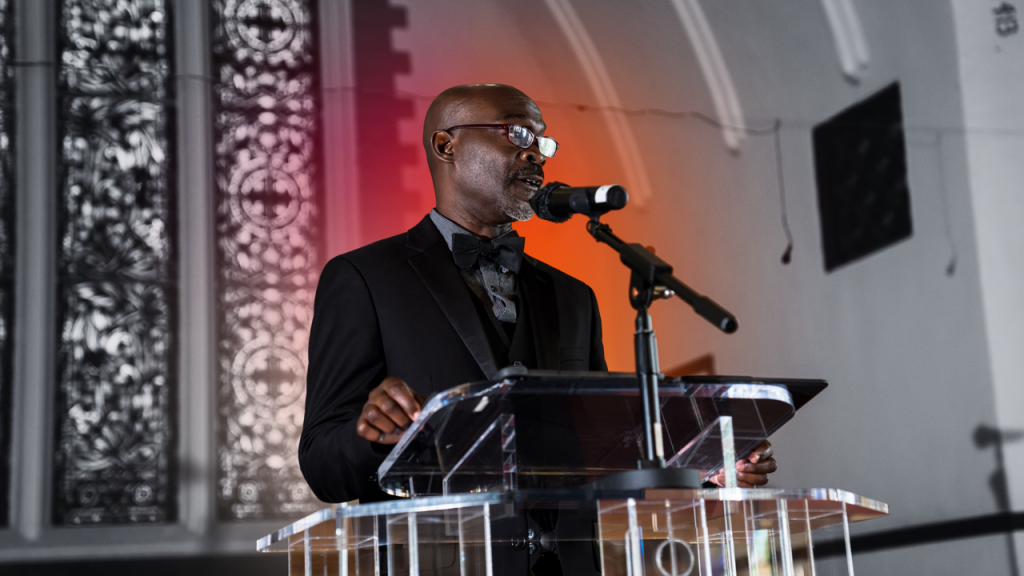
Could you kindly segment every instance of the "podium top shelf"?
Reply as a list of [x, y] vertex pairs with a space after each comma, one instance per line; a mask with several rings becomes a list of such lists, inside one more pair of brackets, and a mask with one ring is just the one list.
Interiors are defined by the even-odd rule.
[[[386, 492], [399, 496], [419, 496], [502, 489], [575, 489], [608, 474], [636, 468], [643, 444], [643, 417], [636, 374], [505, 370], [495, 380], [463, 384], [431, 397], [416, 420], [377, 471], [380, 485]], [[723, 376], [690, 376], [662, 382], [659, 389], [665, 457], [670, 467], [697, 468], [706, 480], [722, 467], [722, 444], [717, 424], [721, 416], [731, 416], [736, 458], [742, 458], [794, 416], [795, 412], [828, 385], [824, 381]]]

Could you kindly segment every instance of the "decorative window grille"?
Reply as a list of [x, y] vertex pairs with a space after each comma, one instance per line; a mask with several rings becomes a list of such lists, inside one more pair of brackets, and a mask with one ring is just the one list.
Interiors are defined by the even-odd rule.
[[320, 507], [302, 477], [297, 464], [297, 445], [303, 418], [308, 333], [319, 266], [320, 238], [318, 202], [319, 109], [313, 16], [315, 3], [308, 0], [215, 0], [212, 49], [214, 54], [214, 118], [219, 336], [218, 341], [218, 514], [221, 520], [272, 519], [307, 514]]
[[0, 0], [0, 526], [6, 526], [9, 521], [9, 491], [11, 472], [11, 402], [12, 396], [11, 363], [11, 331], [13, 292], [13, 211], [12, 128], [13, 86], [10, 68], [13, 34], [11, 0]]
[[176, 480], [174, 447], [176, 272], [174, 262], [175, 201], [172, 193], [169, 137], [174, 127], [168, 108], [170, 81], [169, 13], [164, 0], [63, 0], [61, 10], [58, 80], [60, 125], [58, 316], [60, 324], [56, 445], [53, 522], [62, 525], [168, 522], [176, 516]]

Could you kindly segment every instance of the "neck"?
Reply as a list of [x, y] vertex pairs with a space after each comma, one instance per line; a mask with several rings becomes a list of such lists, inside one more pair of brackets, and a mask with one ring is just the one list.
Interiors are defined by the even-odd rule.
[[492, 239], [508, 232], [512, 229], [511, 222], [503, 222], [497, 223], [489, 222], [482, 218], [478, 215], [464, 211], [454, 210], [449, 206], [443, 206], [439, 204], [435, 209], [442, 215], [478, 237]]

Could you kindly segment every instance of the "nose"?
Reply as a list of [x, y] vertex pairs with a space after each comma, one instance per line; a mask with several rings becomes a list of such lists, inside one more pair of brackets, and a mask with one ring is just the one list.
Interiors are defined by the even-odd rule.
[[532, 164], [543, 166], [546, 162], [547, 158], [539, 152], [538, 144], [535, 142], [529, 147], [521, 150], [520, 155], [522, 159]]

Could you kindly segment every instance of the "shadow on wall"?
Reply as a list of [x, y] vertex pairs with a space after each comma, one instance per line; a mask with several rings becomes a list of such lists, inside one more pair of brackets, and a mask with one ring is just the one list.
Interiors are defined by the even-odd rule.
[[[996, 467], [989, 477], [988, 484], [996, 501], [997, 508], [1000, 512], [1009, 513], [1011, 509], [1008, 482], [1005, 465], [1004, 444], [1019, 442], [1024, 438], [1024, 431], [1014, 430], [1005, 431], [983, 424], [979, 424], [974, 433], [973, 439], [977, 448], [983, 450], [994, 447]], [[1008, 532], [1006, 536], [1008, 545], [1009, 563], [1012, 569], [1013, 576], [1020, 576], [1017, 560], [1013, 532]]]
[[398, 130], [399, 120], [412, 118], [414, 109], [412, 101], [397, 95], [395, 75], [411, 73], [410, 54], [394, 48], [391, 31], [409, 26], [406, 8], [391, 5], [387, 0], [365, 0], [351, 3], [354, 35], [355, 83], [360, 89], [355, 94], [355, 106], [358, 111], [357, 130], [359, 135], [358, 160], [360, 214], [362, 235], [359, 245], [403, 232], [409, 227], [404, 219], [395, 217], [395, 207], [419, 206], [416, 195], [405, 189], [397, 166], [414, 165], [419, 148], [402, 144]]

